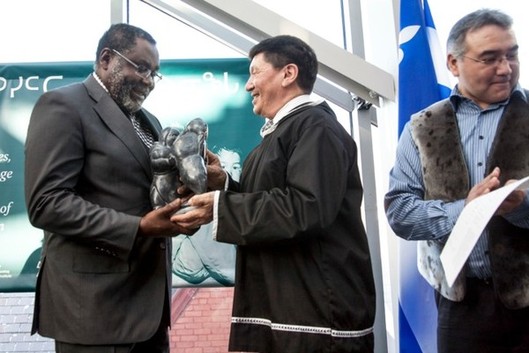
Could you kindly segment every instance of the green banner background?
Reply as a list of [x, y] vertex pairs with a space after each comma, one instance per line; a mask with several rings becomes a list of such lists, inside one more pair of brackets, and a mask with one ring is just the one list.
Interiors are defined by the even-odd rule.
[[[24, 141], [31, 111], [38, 97], [45, 91], [83, 80], [92, 72], [92, 62], [67, 62], [59, 63], [14, 64], [0, 65], [0, 292], [34, 291], [40, 249], [43, 237], [41, 230], [33, 228], [28, 221], [23, 194]], [[250, 95], [244, 89], [248, 74], [248, 59], [207, 59], [203, 60], [164, 60], [161, 64], [163, 78], [145, 102], [144, 107], [157, 116], [164, 127], [169, 126], [181, 128], [190, 120], [199, 117], [206, 121], [209, 127], [208, 146], [213, 152], [222, 147], [237, 152], [243, 160], [260, 139], [258, 132], [263, 120], [253, 115]], [[173, 271], [173, 286], [224, 286], [233, 284], [234, 258], [234, 247], [226, 244], [214, 243], [208, 233], [208, 227], [204, 227], [204, 234], [196, 237], [197, 244], [192, 244], [188, 238], [181, 236], [174, 238], [175, 258], [174, 268], [185, 269], [185, 273], [178, 269]], [[207, 257], [198, 251], [210, 247]]]

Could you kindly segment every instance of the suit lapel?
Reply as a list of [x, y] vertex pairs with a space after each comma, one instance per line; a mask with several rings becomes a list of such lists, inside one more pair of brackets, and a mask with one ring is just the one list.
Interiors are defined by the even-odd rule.
[[[91, 74], [84, 82], [89, 93], [95, 101], [94, 109], [100, 118], [109, 129], [124, 143], [131, 153], [133, 157], [143, 168], [147, 176], [151, 178], [152, 174], [151, 170], [149, 153], [137, 135], [130, 120], [114, 101], [92, 76]], [[159, 131], [153, 128], [156, 137]], [[153, 124], [149, 121], [151, 125]]]

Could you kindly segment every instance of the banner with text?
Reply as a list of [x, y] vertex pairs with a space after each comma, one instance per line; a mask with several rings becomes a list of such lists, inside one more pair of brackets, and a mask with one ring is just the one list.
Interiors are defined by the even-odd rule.
[[[92, 62], [67, 62], [61, 63], [11, 64], [0, 65], [0, 292], [33, 291], [44, 232], [31, 226], [26, 213], [23, 188], [24, 144], [27, 127], [33, 106], [42, 93], [61, 86], [84, 80], [93, 70]], [[182, 129], [190, 120], [199, 117], [208, 123], [209, 133], [207, 143], [209, 149], [218, 154], [225, 168], [237, 179], [245, 155], [260, 141], [259, 129], [264, 121], [253, 114], [250, 94], [245, 91], [249, 61], [245, 59], [199, 59], [195, 60], [163, 60], [161, 64], [163, 78], [145, 102], [144, 107], [158, 117], [164, 127], [170, 126]], [[212, 241], [210, 227], [206, 224], [193, 237], [181, 236], [173, 238], [173, 283], [174, 287], [195, 286], [232, 286], [234, 281], [235, 249], [233, 245], [219, 243]]]

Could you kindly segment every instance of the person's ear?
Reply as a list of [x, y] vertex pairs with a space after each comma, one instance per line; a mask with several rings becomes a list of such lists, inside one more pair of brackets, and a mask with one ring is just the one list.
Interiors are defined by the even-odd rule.
[[447, 67], [449, 70], [453, 75], [453, 76], [458, 77], [459, 75], [459, 70], [458, 59], [452, 54], [448, 54], [447, 57]]
[[284, 75], [282, 84], [284, 88], [285, 87], [295, 82], [297, 78], [298, 74], [298, 66], [294, 64], [290, 63], [292, 64], [287, 64], [283, 69], [283, 75]]
[[98, 58], [98, 62], [99, 66], [103, 68], [103, 69], [107, 69], [110, 64], [110, 62], [112, 58], [112, 51], [108, 48], [103, 48], [100, 53]]

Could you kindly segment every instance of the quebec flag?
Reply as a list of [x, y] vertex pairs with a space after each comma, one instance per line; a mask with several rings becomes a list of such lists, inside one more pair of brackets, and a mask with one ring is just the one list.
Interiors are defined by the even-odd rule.
[[[415, 113], [441, 99], [448, 97], [450, 93], [449, 73], [446, 67], [446, 57], [442, 51], [427, 0], [400, 0], [399, 65], [399, 135], [412, 114]], [[434, 291], [418, 272], [416, 242], [400, 240], [399, 259], [400, 280], [399, 297], [399, 344], [401, 353], [428, 353], [437, 352], [436, 334], [437, 322], [437, 312], [434, 296]]]

